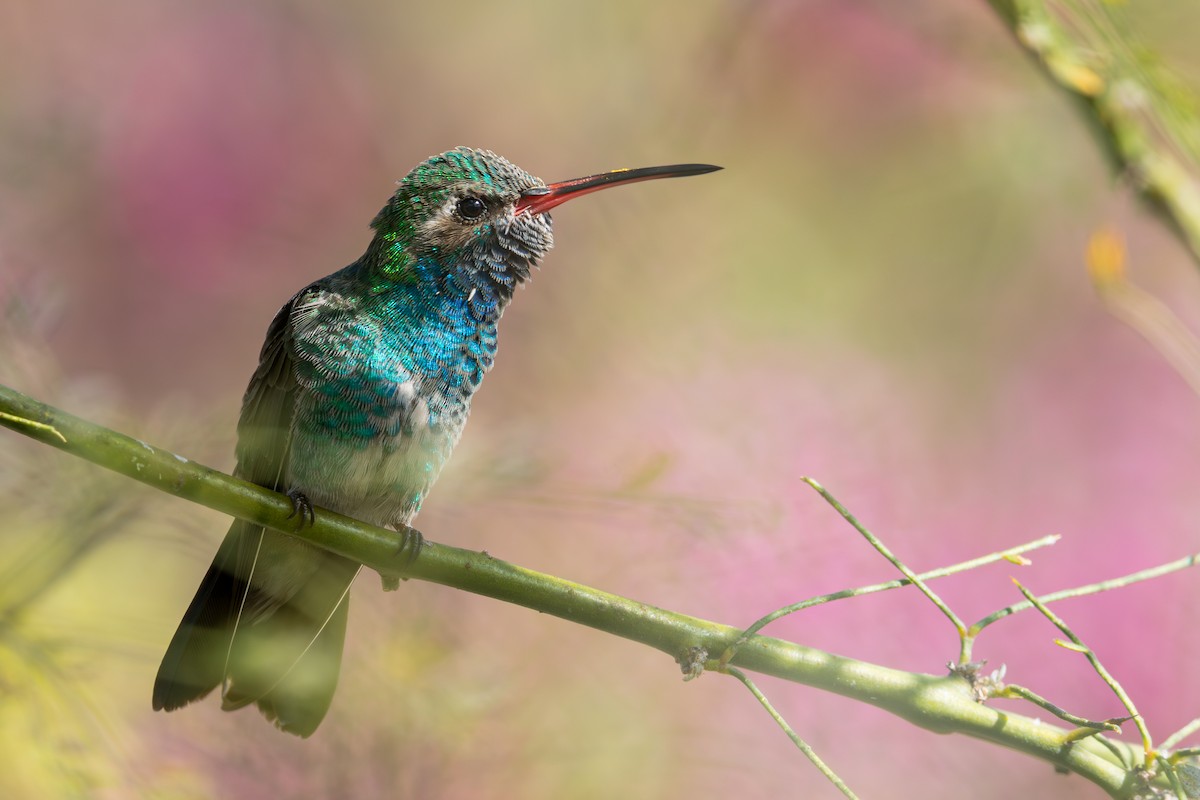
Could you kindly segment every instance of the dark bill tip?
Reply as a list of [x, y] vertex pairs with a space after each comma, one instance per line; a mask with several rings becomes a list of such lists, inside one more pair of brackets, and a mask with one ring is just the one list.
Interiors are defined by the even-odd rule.
[[522, 192], [522, 198], [516, 205], [517, 212], [543, 213], [570, 199], [595, 191], [629, 183], [662, 178], [685, 177], [710, 173], [722, 169], [722, 167], [708, 164], [677, 164], [631, 169], [620, 169], [576, 179], [553, 183], [543, 187], [532, 187]]

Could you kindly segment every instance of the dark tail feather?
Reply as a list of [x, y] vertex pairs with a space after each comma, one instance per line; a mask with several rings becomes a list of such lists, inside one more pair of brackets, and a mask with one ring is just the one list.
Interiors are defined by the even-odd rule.
[[[329, 708], [338, 678], [348, 610], [348, 589], [360, 565], [272, 531], [262, 532], [263, 546], [259, 548], [260, 527], [235, 521], [208, 571], [169, 646], [157, 676], [153, 697], [154, 709], [173, 710], [202, 697], [224, 683], [223, 708], [229, 711], [255, 702], [266, 717], [283, 730], [306, 737], [316, 730]], [[257, 551], [259, 577], [268, 569], [264, 562], [286, 559], [302, 567], [300, 574], [306, 576], [283, 598], [270, 597], [250, 574]]]
[[314, 732], [328, 711], [338, 680], [348, 614], [348, 588], [358, 569], [358, 563], [318, 550], [321, 566], [289, 601], [247, 625], [244, 621], [237, 632], [230, 657], [230, 681], [223, 699], [223, 709], [232, 710], [254, 702], [266, 717], [284, 730], [306, 738]]
[[200, 585], [169, 645], [158, 672], [153, 691], [153, 709], [171, 711], [203, 697], [222, 682], [235, 619], [246, 590], [245, 582], [236, 577], [239, 549], [247, 535], [258, 529], [239, 521], [233, 524]]

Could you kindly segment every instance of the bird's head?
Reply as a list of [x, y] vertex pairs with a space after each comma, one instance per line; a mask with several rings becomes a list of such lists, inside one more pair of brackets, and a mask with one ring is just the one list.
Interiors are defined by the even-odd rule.
[[432, 157], [418, 165], [401, 180], [397, 190], [373, 222], [378, 265], [394, 279], [402, 280], [421, 275], [431, 276], [482, 301], [503, 304], [554, 244], [549, 210], [567, 200], [600, 189], [640, 180], [699, 174], [720, 168], [707, 165], [682, 165], [615, 171], [549, 185], [491, 151], [460, 147]]

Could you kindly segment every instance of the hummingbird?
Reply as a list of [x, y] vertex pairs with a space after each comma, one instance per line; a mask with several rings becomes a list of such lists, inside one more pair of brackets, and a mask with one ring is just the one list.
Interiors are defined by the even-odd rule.
[[[497, 353], [497, 324], [514, 293], [553, 245], [551, 209], [583, 194], [638, 181], [704, 174], [721, 168], [711, 165], [687, 164], [620, 170], [548, 184], [490, 151], [460, 147], [425, 160], [409, 172], [371, 224], [374, 234], [364, 254], [346, 267], [303, 288], [284, 304], [269, 326], [256, 369], [245, 392], [238, 427], [235, 476], [289, 495], [302, 526], [318, 506], [398, 531], [398, 546], [418, 555], [423, 541], [409, 526], [463, 431], [474, 396]], [[171, 711], [204, 697], [218, 686], [225, 711], [254, 705], [281, 730], [306, 738], [315, 731], [330, 708], [339, 673], [347, 620], [349, 588], [362, 565], [289, 535], [241, 520], [233, 522], [166, 651], [153, 689], [153, 709]]]

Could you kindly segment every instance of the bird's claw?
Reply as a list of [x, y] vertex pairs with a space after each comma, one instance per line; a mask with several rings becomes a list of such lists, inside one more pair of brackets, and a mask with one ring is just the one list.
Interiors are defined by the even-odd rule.
[[[400, 535], [400, 541], [395, 554], [400, 555], [408, 551], [405, 566], [411, 566], [415, 561], [421, 549], [425, 544], [424, 537], [419, 531], [401, 523], [397, 523], [393, 526]], [[381, 573], [382, 584], [384, 591], [393, 591], [398, 588], [402, 580], [408, 580], [407, 576], [401, 574]]]
[[315, 523], [315, 513], [309, 500], [305, 494], [299, 490], [291, 490], [287, 494], [292, 503], [293, 511], [288, 515], [287, 520], [299, 515], [299, 526], [301, 529]]
[[404, 525], [400, 530], [400, 542], [397, 553], [403, 553], [407, 548], [408, 552], [407, 564], [410, 565], [416, 561], [421, 549], [425, 544], [423, 535], [420, 531]]

